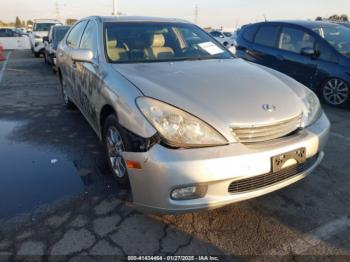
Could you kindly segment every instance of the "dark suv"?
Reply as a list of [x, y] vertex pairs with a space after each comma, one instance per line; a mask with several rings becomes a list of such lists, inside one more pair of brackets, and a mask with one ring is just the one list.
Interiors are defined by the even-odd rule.
[[237, 56], [249, 61], [263, 65], [272, 68], [288, 75], [317, 92], [326, 103], [339, 107], [345, 107], [350, 105], [350, 28], [330, 22], [312, 21], [284, 21], [282, 22], [265, 22], [247, 25], [243, 27], [238, 36], [237, 41]]

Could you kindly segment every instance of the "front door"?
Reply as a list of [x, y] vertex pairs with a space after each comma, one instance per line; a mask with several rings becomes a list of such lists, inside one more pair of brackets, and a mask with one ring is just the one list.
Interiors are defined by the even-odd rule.
[[297, 28], [287, 26], [283, 26], [279, 39], [278, 44], [278, 56], [279, 60], [278, 65], [280, 71], [290, 76], [299, 82], [309, 87], [312, 87], [314, 81], [314, 77], [317, 69], [317, 61], [314, 57], [302, 55], [302, 50], [305, 48], [311, 48], [315, 50], [315, 38], [307, 32]]
[[94, 128], [98, 128], [96, 104], [98, 100], [100, 85], [99, 60], [98, 37], [98, 31], [96, 22], [94, 20], [90, 20], [84, 32], [79, 48], [91, 50], [94, 54], [93, 63], [76, 63], [77, 68], [76, 69], [78, 74], [77, 83], [78, 98], [81, 109], [86, 117]]

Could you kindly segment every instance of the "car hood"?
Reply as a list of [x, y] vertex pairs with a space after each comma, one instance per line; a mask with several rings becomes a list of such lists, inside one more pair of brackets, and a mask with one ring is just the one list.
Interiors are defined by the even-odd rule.
[[[189, 112], [210, 124], [222, 132], [226, 134], [231, 126], [263, 125], [285, 120], [300, 115], [305, 108], [300, 95], [302, 87], [295, 82], [287, 81], [277, 73], [273, 73], [269, 69], [251, 64], [240, 59], [228, 59], [226, 60], [213, 60], [149, 63], [121, 64], [113, 64], [114, 68], [132, 83], [146, 96], [152, 97], [170, 104]], [[274, 105], [276, 111], [270, 112], [263, 109], [264, 104]]]

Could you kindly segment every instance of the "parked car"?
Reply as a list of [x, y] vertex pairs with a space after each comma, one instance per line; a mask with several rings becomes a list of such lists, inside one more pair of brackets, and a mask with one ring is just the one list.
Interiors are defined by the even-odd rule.
[[44, 59], [45, 63], [46, 63], [53, 67], [54, 70], [56, 70], [56, 53], [57, 47], [59, 43], [64, 37], [65, 35], [68, 31], [70, 27], [71, 26], [52, 26], [49, 32], [48, 36], [43, 38], [44, 43], [45, 47], [44, 54]]
[[13, 30], [14, 29], [8, 28], [0, 28], [0, 37], [14, 37], [21, 36]]
[[286, 21], [282, 22], [265, 22], [248, 25], [244, 27], [238, 37], [237, 56], [252, 62], [266, 66], [279, 71], [288, 75], [315, 91], [326, 103], [338, 107], [346, 107], [350, 105], [350, 29], [334, 23], [318, 21]]
[[223, 45], [226, 47], [229, 47], [234, 46], [234, 42], [232, 36], [233, 38], [233, 34], [229, 32], [225, 32], [217, 30], [214, 30], [209, 33], [213, 36], [213, 37]]
[[40, 57], [41, 54], [43, 54], [45, 46], [44, 47], [43, 37], [47, 36], [49, 31], [52, 26], [57, 25], [61, 25], [63, 24], [56, 20], [44, 19], [36, 19], [38, 20], [34, 20], [32, 31], [29, 32], [29, 36], [31, 45], [31, 49], [35, 57]]
[[20, 36], [24, 36], [24, 35], [28, 36], [28, 34], [25, 29], [26, 28], [15, 28], [14, 31], [16, 33]]
[[276, 71], [237, 59], [204, 31], [195, 25], [182, 20], [121, 16], [117, 17], [92, 17], [81, 20], [73, 26], [59, 45], [57, 52], [57, 62], [64, 103], [69, 108], [78, 107], [103, 143], [110, 171], [119, 183], [131, 186], [134, 205], [145, 211], [163, 213], [190, 212], [197, 210], [215, 208], [236, 202], [260, 196], [287, 186], [307, 176], [320, 162], [324, 155], [323, 150], [329, 133], [330, 123], [322, 110], [317, 96], [310, 90], [291, 78]]

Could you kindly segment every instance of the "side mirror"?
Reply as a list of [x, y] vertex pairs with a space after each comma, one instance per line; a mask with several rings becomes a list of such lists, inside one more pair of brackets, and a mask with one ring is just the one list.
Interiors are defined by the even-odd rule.
[[92, 51], [88, 49], [76, 49], [71, 51], [71, 57], [73, 61], [78, 62], [94, 63], [94, 56], [93, 51]]
[[49, 42], [49, 40], [48, 36], [44, 36], [43, 38], [43, 42]]
[[312, 57], [316, 56], [316, 52], [313, 48], [307, 47], [303, 48], [301, 50], [301, 55]]

